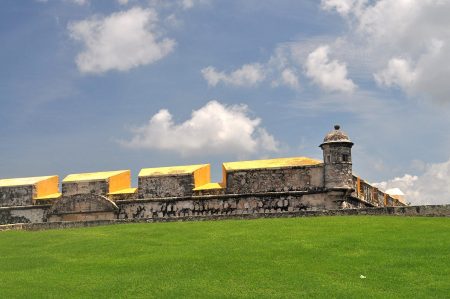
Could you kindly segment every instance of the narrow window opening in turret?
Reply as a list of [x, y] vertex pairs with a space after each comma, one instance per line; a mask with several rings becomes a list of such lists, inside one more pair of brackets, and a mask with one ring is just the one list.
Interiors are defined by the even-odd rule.
[[327, 155], [326, 158], [327, 163], [330, 163], [331, 161], [331, 155]]
[[342, 157], [342, 161], [345, 162], [349, 162], [349, 156], [347, 154], [343, 154]]

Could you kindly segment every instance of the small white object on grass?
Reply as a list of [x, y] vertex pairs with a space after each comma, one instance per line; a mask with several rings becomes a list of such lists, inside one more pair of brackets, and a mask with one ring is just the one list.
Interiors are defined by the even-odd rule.
[[363, 275], [360, 275], [361, 280], [362, 279], [365, 279], [367, 277]]

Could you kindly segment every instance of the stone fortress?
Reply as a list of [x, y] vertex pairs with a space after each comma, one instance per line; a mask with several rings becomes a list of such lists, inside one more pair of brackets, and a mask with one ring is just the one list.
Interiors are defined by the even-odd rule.
[[302, 157], [283, 158], [264, 160], [230, 162], [222, 164], [223, 178], [219, 183], [210, 182], [210, 164], [168, 167], [146, 168], [141, 170], [138, 177], [138, 188], [131, 187], [131, 177], [130, 170], [125, 170], [91, 173], [71, 174], [63, 179], [60, 193], [58, 176], [48, 176], [10, 179], [0, 179], [0, 224], [127, 219], [161, 219], [218, 215], [272, 214], [302, 211], [311, 211], [374, 207], [406, 206], [404, 199], [384, 193], [353, 174], [351, 149], [353, 144], [339, 126], [335, 126], [334, 130], [326, 135], [320, 147], [323, 152], [323, 161]]

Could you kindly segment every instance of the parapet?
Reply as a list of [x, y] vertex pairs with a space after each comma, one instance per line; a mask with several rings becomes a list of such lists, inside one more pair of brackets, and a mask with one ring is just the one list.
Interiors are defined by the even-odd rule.
[[200, 164], [198, 165], [177, 166], [171, 167], [145, 168], [140, 171], [138, 178], [138, 198], [180, 197], [192, 196], [194, 189], [207, 184], [210, 183], [210, 164]]
[[[324, 193], [319, 196], [335, 196], [325, 185], [324, 165], [322, 161], [304, 157], [270, 159], [232, 162], [223, 163], [222, 168], [223, 174], [222, 183], [210, 182], [210, 164], [149, 168], [141, 169], [138, 178], [138, 188], [131, 188], [130, 170], [124, 170], [88, 173], [70, 174], [62, 182], [62, 195], [58, 191], [58, 176], [51, 176], [0, 180], [0, 207], [21, 206], [54, 202], [62, 196], [66, 197], [78, 194], [94, 194], [106, 197], [113, 201], [144, 199], [186, 200], [188, 198], [198, 198], [206, 196], [222, 196], [229, 197], [237, 194], [242, 197], [272, 193], [276, 196], [286, 196], [280, 193], [291, 192], [305, 194], [313, 194]], [[380, 206], [386, 206], [405, 205], [403, 198], [392, 196], [381, 191], [355, 176], [352, 176], [351, 187], [345, 194], [336, 195], [342, 199], [349, 197], [365, 205]]]
[[318, 160], [310, 158], [304, 157], [292, 157], [288, 158], [281, 158], [261, 160], [240, 161], [236, 162], [229, 162], [223, 163], [223, 168], [227, 171], [247, 170], [256, 169], [266, 169], [283, 168], [296, 167], [311, 166], [320, 164], [323, 162]]
[[399, 197], [380, 190], [357, 176], [353, 175], [353, 191], [351, 195], [353, 197], [368, 203], [374, 206], [406, 206], [406, 204], [403, 197]]
[[323, 174], [322, 161], [317, 160], [305, 157], [293, 157], [289, 158], [284, 158], [261, 160], [244, 161], [223, 163], [223, 180], [222, 185], [226, 187], [226, 192], [230, 194], [237, 194], [267, 192], [298, 191], [312, 188], [317, 189], [323, 187]]
[[40, 201], [46, 201], [59, 198], [61, 195], [58, 190], [59, 177], [55, 175], [56, 176], [45, 176], [21, 178], [5, 179], [0, 180], [0, 206], [21, 206], [32, 205]]
[[90, 173], [71, 174], [65, 177], [62, 182], [62, 196], [69, 196], [77, 194], [96, 194], [106, 196], [122, 194], [136, 193], [136, 188], [131, 188], [131, 179], [130, 170], [121, 170], [117, 171], [98, 172]]

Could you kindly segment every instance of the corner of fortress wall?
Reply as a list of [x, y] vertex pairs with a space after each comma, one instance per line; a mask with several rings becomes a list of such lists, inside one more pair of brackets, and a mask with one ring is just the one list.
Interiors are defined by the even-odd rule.
[[[58, 176], [54, 176], [8, 179], [0, 179], [0, 207], [2, 215], [0, 223], [94, 220], [123, 219], [154, 219], [219, 215], [234, 215], [278, 213], [373, 207], [406, 206], [401, 198], [395, 198], [379, 190], [353, 174], [352, 169], [351, 149], [353, 145], [348, 136], [336, 125], [334, 130], [328, 133], [320, 146], [323, 151], [324, 160], [320, 161], [306, 157], [296, 157], [246, 161], [228, 162], [222, 164], [222, 182], [211, 182], [210, 164], [205, 164], [148, 168], [141, 169], [138, 176], [138, 187], [131, 187], [131, 170], [124, 170], [71, 174], [62, 179], [60, 192]], [[106, 207], [110, 201], [118, 208], [111, 210], [99, 210], [98, 207]], [[64, 202], [64, 211], [57, 208]]]
[[[327, 190], [324, 185], [323, 163], [316, 160], [312, 163], [306, 163], [304, 157], [223, 163], [224, 178], [222, 183], [210, 182], [210, 164], [141, 169], [139, 175], [138, 188], [131, 187], [131, 170], [76, 174], [69, 175], [62, 180], [62, 192], [58, 192], [58, 176], [0, 180], [0, 224], [63, 221], [102, 221], [118, 219], [128, 220], [137, 219], [174, 219], [186, 217], [224, 217], [241, 215], [277, 214], [340, 209], [404, 205], [353, 175], [353, 186], [346, 191], [338, 190]], [[113, 203], [118, 208], [101, 210], [101, 207], [111, 206], [108, 202]], [[56, 208], [64, 204], [64, 209]]]
[[[210, 182], [210, 164], [180, 166], [152, 168], [144, 168], [139, 172], [138, 188], [131, 187], [131, 170], [126, 170], [88, 173], [72, 174], [63, 179], [60, 193], [58, 176], [50, 176], [0, 180], [0, 206], [20, 206], [50, 204], [65, 196], [80, 194], [96, 194], [106, 196], [114, 201], [153, 198], [183, 197], [228, 194], [246, 194], [268, 192], [276, 192], [318, 190], [325, 191], [324, 184], [323, 164], [319, 161], [301, 157], [222, 163], [223, 178], [221, 183]], [[353, 191], [351, 195], [364, 201], [372, 203], [376, 206], [403, 205], [401, 201], [386, 194], [357, 177], [353, 176]]]

